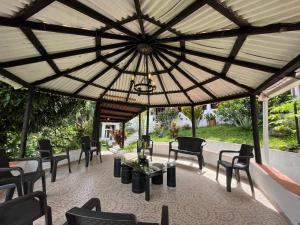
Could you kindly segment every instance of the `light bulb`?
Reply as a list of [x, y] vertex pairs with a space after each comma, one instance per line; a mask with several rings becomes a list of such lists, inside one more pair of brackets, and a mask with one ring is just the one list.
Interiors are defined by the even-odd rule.
[[151, 78], [151, 74], [149, 72], [148, 77], [150, 80]]
[[131, 79], [133, 82], [135, 78], [134, 74], [131, 78]]

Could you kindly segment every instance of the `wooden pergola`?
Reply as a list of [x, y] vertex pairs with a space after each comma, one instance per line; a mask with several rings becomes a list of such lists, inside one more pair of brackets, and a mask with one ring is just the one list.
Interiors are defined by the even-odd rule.
[[[94, 123], [94, 136], [99, 130], [99, 122], [108, 118], [116, 121], [125, 122], [142, 111], [150, 107], [191, 106], [194, 116], [194, 106], [204, 104], [245, 97], [250, 97], [252, 113], [254, 143], [257, 163], [261, 163], [255, 97], [267, 88], [287, 76], [295, 77], [295, 70], [300, 67], [300, 6], [296, 0], [270, 2], [266, 1], [200, 0], [175, 1], [171, 0], [162, 1], [116, 0], [105, 1], [79, 0], [14, 0], [0, 3], [0, 69], [1, 79], [16, 83], [30, 90], [25, 115], [21, 148], [23, 153], [26, 145], [27, 127], [33, 92], [38, 91], [90, 100], [97, 102]], [[133, 74], [137, 80], [141, 80], [150, 73], [158, 86], [153, 93], [140, 95], [133, 88], [131, 80]], [[139, 110], [131, 114], [129, 106], [135, 107]], [[119, 108], [109, 108], [110, 104], [117, 104]], [[195, 136], [195, 122], [193, 118], [193, 136]], [[147, 55], [140, 47], [147, 49]]]

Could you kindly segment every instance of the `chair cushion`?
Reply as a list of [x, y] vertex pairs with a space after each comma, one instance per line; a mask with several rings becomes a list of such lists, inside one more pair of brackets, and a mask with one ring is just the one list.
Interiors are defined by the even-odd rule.
[[[1, 225], [19, 225], [30, 224], [34, 221], [42, 216], [43, 214], [40, 208], [40, 204], [38, 200], [32, 198], [26, 200], [22, 202], [18, 201], [18, 199], [14, 199], [10, 201], [1, 204], [0, 207], [0, 217]], [[17, 202], [19, 203], [17, 204], [13, 204]]]
[[[223, 166], [228, 168], [232, 166], [232, 162], [225, 161], [221, 160], [219, 160], [219, 163]], [[235, 163], [233, 167], [235, 169], [243, 169], [248, 165], [241, 163]]]

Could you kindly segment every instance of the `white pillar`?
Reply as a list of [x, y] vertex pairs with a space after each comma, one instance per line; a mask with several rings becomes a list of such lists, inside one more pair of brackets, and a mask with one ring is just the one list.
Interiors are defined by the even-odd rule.
[[263, 103], [263, 143], [264, 155], [264, 159], [265, 163], [269, 164], [269, 135], [268, 112], [268, 97], [266, 96], [261, 95], [261, 99]]

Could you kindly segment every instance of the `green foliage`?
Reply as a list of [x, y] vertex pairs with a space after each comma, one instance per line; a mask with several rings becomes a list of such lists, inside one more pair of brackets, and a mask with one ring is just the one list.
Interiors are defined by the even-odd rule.
[[174, 108], [166, 108], [165, 110], [157, 114], [156, 118], [157, 122], [159, 122], [160, 123], [162, 127], [166, 128], [170, 128], [171, 124], [172, 121], [177, 117], [178, 113]]
[[204, 116], [207, 121], [216, 119], [216, 115], [212, 113], [208, 113], [204, 115]]
[[[249, 99], [244, 98], [246, 99], [241, 99], [226, 101], [220, 103], [218, 109], [216, 110], [216, 114], [218, 115], [226, 122], [245, 129], [250, 130], [251, 128], [251, 111]], [[261, 111], [258, 103], [257, 105], [259, 108], [259, 112]]]
[[[204, 111], [202, 106], [195, 106], [194, 109], [196, 123], [196, 127], [198, 125], [203, 116], [203, 113]], [[191, 107], [187, 106], [183, 107], [181, 107], [181, 110], [183, 114], [187, 116], [190, 120], [192, 120], [191, 109]]]

